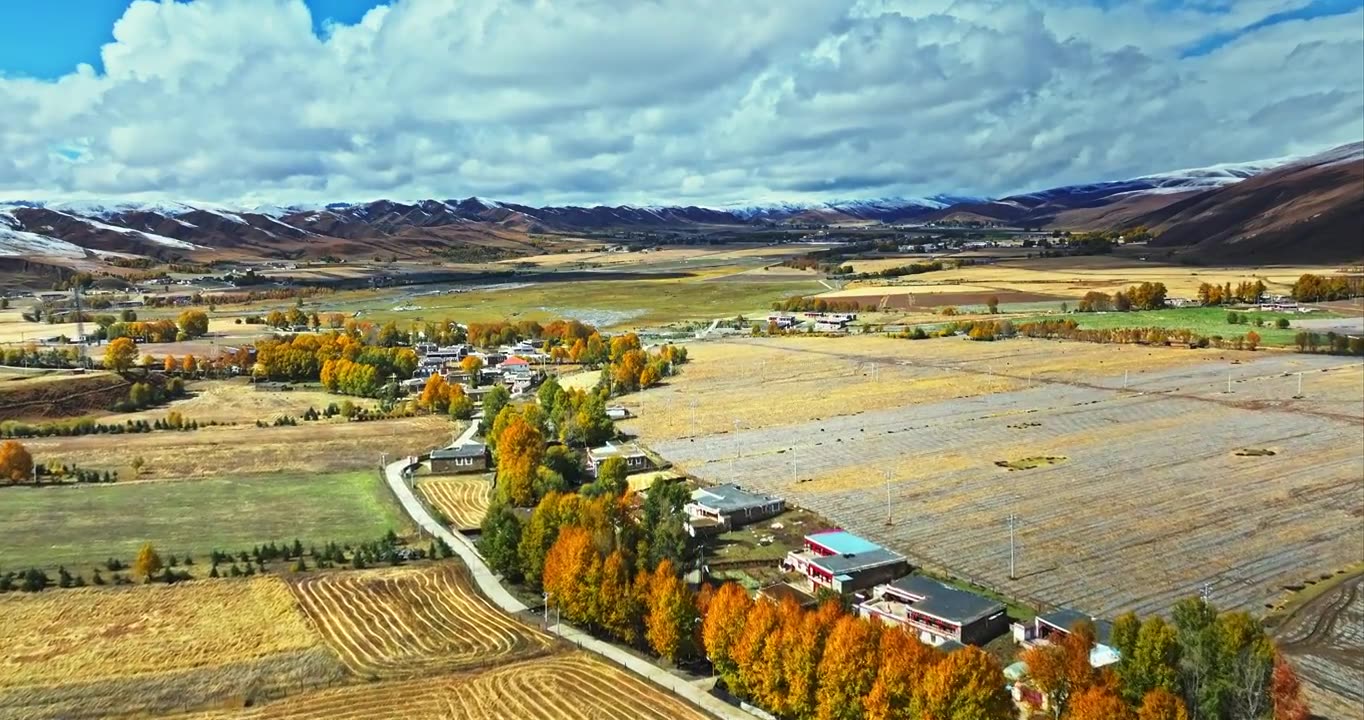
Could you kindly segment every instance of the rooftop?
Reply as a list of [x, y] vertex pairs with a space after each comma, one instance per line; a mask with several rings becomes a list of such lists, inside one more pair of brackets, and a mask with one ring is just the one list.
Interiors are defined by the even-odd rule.
[[638, 456], [644, 455], [643, 451], [636, 445], [632, 443], [620, 445], [608, 444], [604, 446], [590, 449], [589, 454], [595, 459], [601, 459], [619, 456], [621, 457]]
[[905, 562], [905, 557], [898, 553], [877, 546], [872, 550], [856, 554], [823, 556], [814, 558], [810, 561], [812, 565], [819, 567], [837, 577], [842, 576], [845, 580], [850, 573], [858, 572], [898, 562]]
[[806, 540], [822, 547], [837, 555], [859, 554], [882, 549], [879, 545], [842, 530], [829, 530], [806, 536]]
[[691, 500], [698, 504], [724, 512], [731, 512], [764, 505], [779, 499], [773, 496], [748, 492], [733, 483], [694, 490], [691, 496]]
[[891, 588], [902, 593], [924, 598], [912, 603], [913, 610], [960, 625], [966, 625], [1005, 610], [1004, 605], [998, 601], [952, 587], [925, 577], [916, 575], [902, 578], [890, 584]]
[[431, 459], [448, 459], [474, 457], [480, 457], [484, 456], [486, 452], [486, 448], [484, 444], [471, 442], [460, 445], [437, 449], [431, 452]]
[[1112, 625], [1109, 621], [1095, 618], [1087, 614], [1068, 608], [1059, 608], [1051, 612], [1038, 615], [1038, 620], [1057, 628], [1069, 632], [1077, 622], [1089, 622], [1095, 626], [1097, 643], [1107, 644], [1110, 640]]

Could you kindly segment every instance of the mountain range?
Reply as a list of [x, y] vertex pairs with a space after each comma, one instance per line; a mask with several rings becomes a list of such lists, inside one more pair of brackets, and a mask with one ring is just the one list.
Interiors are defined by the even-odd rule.
[[457, 250], [463, 258], [481, 259], [539, 252], [530, 234], [569, 234], [612, 230], [733, 228], [846, 223], [923, 224], [972, 221], [1019, 227], [1082, 230], [1147, 226], [1158, 233], [1153, 244], [1217, 262], [1352, 261], [1364, 256], [1364, 143], [1354, 143], [1318, 155], [1188, 169], [1130, 179], [1061, 187], [994, 199], [945, 196], [773, 204], [719, 208], [691, 206], [533, 206], [472, 197], [460, 200], [379, 201], [317, 205], [232, 207], [209, 203], [26, 201], [0, 202], [0, 256], [61, 265], [86, 265], [118, 257], [142, 256], [165, 260], [400, 256], [414, 258]]

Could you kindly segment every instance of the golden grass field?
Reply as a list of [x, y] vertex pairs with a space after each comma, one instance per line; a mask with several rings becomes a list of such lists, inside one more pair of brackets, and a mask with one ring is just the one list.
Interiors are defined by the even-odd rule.
[[[323, 472], [378, 467], [381, 451], [393, 456], [400, 454], [420, 454], [448, 440], [454, 427], [448, 419], [435, 415], [364, 422], [301, 422], [297, 426], [260, 428], [250, 425], [206, 427], [195, 431], [28, 439], [23, 442], [38, 461], [75, 464], [88, 469], [119, 470], [122, 481], [141, 479], [180, 479], [269, 472]], [[139, 456], [145, 464], [139, 476], [131, 470], [132, 461]]]
[[426, 502], [443, 514], [455, 530], [470, 530], [479, 528], [491, 502], [492, 484], [486, 477], [466, 475], [462, 476], [424, 476], [417, 483], [416, 488]]
[[565, 375], [558, 378], [560, 384], [565, 390], [574, 389], [587, 391], [596, 386], [600, 379], [601, 375], [601, 370], [586, 370]]
[[276, 577], [239, 581], [52, 591], [36, 594], [11, 593], [0, 596], [0, 615], [5, 618], [5, 642], [0, 645], [0, 688], [51, 683], [60, 679], [99, 680], [119, 678], [249, 660], [271, 654], [312, 648], [322, 640], [298, 611], [288, 587]]
[[[622, 428], [651, 440], [729, 432], [736, 429], [770, 427], [840, 415], [1015, 390], [1048, 380], [1073, 381], [1130, 371], [1134, 381], [1147, 371], [1201, 362], [1205, 357], [1183, 349], [1088, 344], [1022, 339], [998, 343], [973, 342], [954, 337], [911, 341], [872, 335], [842, 337], [798, 337], [725, 340], [694, 345], [680, 374], [658, 387], [620, 399], [638, 417], [621, 422]], [[1231, 357], [1239, 354], [1230, 351], [1219, 354]]]
[[399, 678], [478, 667], [546, 652], [551, 648], [551, 637], [501, 612], [475, 591], [463, 566], [448, 563], [440, 566], [389, 569], [312, 575], [294, 580], [289, 584], [305, 614], [352, 672], [365, 678]]
[[[135, 413], [109, 414], [101, 419], [105, 422], [123, 422], [130, 419], [151, 421], [164, 417], [169, 411], [178, 411], [187, 419], [193, 419], [202, 424], [212, 421], [219, 423], [253, 424], [258, 420], [269, 422], [281, 416], [300, 417], [307, 409], [312, 408], [320, 412], [330, 405], [349, 401], [357, 408], [375, 408], [376, 402], [366, 398], [338, 396], [321, 389], [297, 389], [286, 392], [256, 391], [243, 380], [211, 380], [188, 383], [187, 388], [189, 396], [160, 407]], [[322, 423], [344, 422], [338, 419]]]
[[[1111, 293], [1141, 282], [1163, 282], [1173, 297], [1194, 298], [1200, 283], [1232, 284], [1259, 279], [1265, 282], [1270, 293], [1288, 294], [1294, 281], [1303, 273], [1332, 274], [1339, 268], [1332, 266], [1199, 267], [1150, 263], [1114, 256], [1085, 256], [1060, 258], [1008, 259], [992, 264], [971, 266], [895, 278], [894, 285], [877, 288], [877, 292], [895, 293], [946, 292], [940, 287], [954, 285], [1004, 291], [1009, 290], [1077, 298], [1092, 290]], [[873, 272], [922, 261], [922, 258], [878, 258], [852, 261], [855, 272]], [[859, 281], [849, 285], [842, 295], [851, 295], [887, 281]]]
[[619, 667], [580, 651], [511, 663], [486, 672], [374, 684], [311, 693], [247, 710], [210, 712], [186, 716], [180, 720], [406, 720], [503, 720], [525, 718], [551, 720], [699, 720], [710, 717], [675, 697], [662, 692]]

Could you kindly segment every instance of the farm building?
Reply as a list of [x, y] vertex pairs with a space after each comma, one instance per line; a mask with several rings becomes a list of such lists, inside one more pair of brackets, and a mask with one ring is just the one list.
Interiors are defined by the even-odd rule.
[[528, 379], [532, 372], [531, 364], [526, 360], [520, 357], [513, 356], [508, 358], [501, 363], [498, 368], [509, 381], [524, 380]]
[[784, 329], [791, 328], [796, 324], [797, 320], [794, 315], [780, 314], [772, 314], [767, 316], [767, 320], [769, 324]]
[[627, 408], [619, 406], [613, 406], [606, 409], [606, 414], [611, 420], [616, 421], [627, 419], [632, 416]]
[[728, 530], [777, 515], [785, 509], [785, 501], [781, 498], [769, 495], [748, 492], [733, 483], [694, 490], [690, 502], [683, 507], [690, 521], [703, 519], [717, 521]]
[[1093, 667], [1100, 668], [1117, 663], [1121, 658], [1119, 652], [1110, 645], [1112, 625], [1109, 621], [1095, 618], [1080, 612], [1066, 608], [1061, 608], [1054, 611], [1036, 616], [1031, 624], [1016, 623], [1011, 627], [1015, 641], [1025, 647], [1048, 643], [1050, 638], [1069, 634], [1077, 623], [1088, 622], [1095, 627], [1095, 644], [1090, 653], [1090, 662]]
[[481, 472], [487, 470], [487, 452], [486, 447], [483, 443], [470, 442], [461, 445], [438, 449], [431, 452], [431, 469], [433, 474], [441, 474], [475, 472]]
[[595, 475], [600, 464], [609, 458], [616, 457], [622, 458], [626, 464], [627, 472], [642, 472], [653, 468], [653, 464], [649, 456], [640, 449], [638, 445], [631, 443], [620, 445], [608, 443], [601, 447], [589, 449], [587, 453], [587, 462], [589, 471]]
[[1007, 631], [1009, 626], [1004, 604], [921, 576], [909, 576], [875, 587], [872, 599], [859, 605], [858, 609], [862, 616], [880, 618], [883, 622], [904, 625], [916, 631], [923, 642], [936, 646], [948, 641], [970, 644], [982, 644]]
[[847, 594], [867, 589], [905, 575], [910, 569], [905, 556], [842, 530], [830, 530], [806, 536], [802, 550], [789, 552], [782, 564], [783, 569], [804, 575], [813, 589], [829, 588], [841, 594]]

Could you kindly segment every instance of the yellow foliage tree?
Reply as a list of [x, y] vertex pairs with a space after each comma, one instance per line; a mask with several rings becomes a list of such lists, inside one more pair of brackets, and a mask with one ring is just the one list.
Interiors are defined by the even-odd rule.
[[12, 483], [19, 483], [27, 481], [32, 477], [33, 467], [33, 461], [31, 455], [24, 445], [14, 440], [7, 440], [0, 444], [0, 478]]
[[145, 579], [153, 576], [161, 570], [163, 566], [161, 558], [151, 543], [144, 543], [141, 547], [135, 560], [132, 569], [134, 575]]
[[103, 358], [103, 363], [106, 369], [119, 373], [125, 373], [133, 366], [138, 356], [139, 351], [135, 343], [131, 338], [123, 337], [112, 340], [106, 348]]

